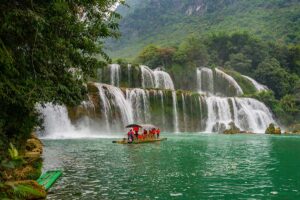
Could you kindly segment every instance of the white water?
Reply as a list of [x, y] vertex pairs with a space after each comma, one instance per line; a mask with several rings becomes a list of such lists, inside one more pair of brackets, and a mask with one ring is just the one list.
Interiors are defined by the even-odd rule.
[[177, 134], [179, 131], [178, 117], [177, 106], [177, 99], [176, 92], [174, 91], [172, 91], [173, 108], [173, 120], [174, 130]]
[[155, 69], [153, 73], [154, 73], [155, 81], [155, 88], [164, 89], [168, 89], [173, 90], [175, 89], [174, 84], [170, 76], [167, 72], [162, 71], [158, 68], [156, 69]]
[[131, 64], [128, 64], [127, 66], [127, 70], [128, 78], [127, 76], [128, 81], [128, 85], [131, 85], [132, 80], [131, 79], [131, 68], [132, 68]]
[[126, 92], [126, 99], [131, 106], [134, 114], [134, 122], [141, 123], [148, 123], [151, 118], [150, 114], [150, 110], [149, 95], [148, 91], [143, 90], [143, 89], [136, 88], [134, 89], [127, 89]]
[[208, 95], [213, 95], [214, 93], [214, 86], [213, 73], [212, 69], [204, 67], [200, 67], [202, 68], [197, 68], [197, 78], [198, 88], [198, 92], [207, 94]]
[[205, 132], [221, 132], [227, 128], [228, 128], [228, 125], [232, 120], [229, 103], [228, 102], [228, 98], [217, 97], [213, 96], [214, 97], [210, 97], [206, 98], [206, 102], [208, 111], [208, 117], [206, 125], [206, 129]]
[[175, 89], [174, 84], [169, 74], [168, 73], [163, 71], [159, 68], [155, 69], [154, 71], [149, 68], [149, 67], [142, 65], [140, 67], [142, 75], [142, 87], [144, 88], [148, 88], [167, 89], [173, 90]]
[[182, 103], [183, 117], [184, 131], [187, 131], [187, 119], [186, 106], [184, 94], [182, 92]]
[[119, 87], [120, 83], [120, 65], [118, 64], [111, 64], [110, 66], [109, 64], [110, 72], [110, 77], [111, 85]]
[[217, 68], [215, 68], [216, 74], [221, 77], [222, 77], [230, 83], [236, 90], [236, 95], [243, 95], [243, 91], [241, 87], [239, 85], [235, 80], [235, 79], [224, 72]]
[[37, 130], [41, 138], [50, 139], [58, 139], [79, 138], [98, 137], [106, 138], [117, 137], [109, 133], [105, 132], [100, 133], [99, 129], [89, 126], [88, 120], [80, 120], [75, 127], [70, 121], [66, 107], [62, 105], [54, 105], [51, 103], [46, 103], [43, 107], [40, 103], [36, 105], [36, 109], [40, 114], [40, 116], [43, 120], [43, 124], [44, 130]]
[[[236, 126], [243, 130], [251, 131], [257, 133], [263, 133], [270, 123], [275, 123], [275, 122], [269, 109], [262, 103], [254, 99], [248, 98], [229, 98], [217, 97], [209, 97], [205, 99], [206, 101], [208, 112], [208, 117], [205, 132], [221, 132], [225, 130], [223, 129], [229, 128], [229, 123], [234, 122]], [[232, 103], [232, 110], [230, 110], [230, 103]]]
[[106, 90], [108, 94], [105, 93], [107, 99], [109, 99], [110, 103], [111, 104], [118, 110], [121, 115], [122, 122], [123, 126], [127, 125], [128, 124], [133, 123], [133, 113], [131, 105], [126, 100], [124, 95], [120, 88], [115, 87], [110, 85], [102, 84], [97, 84], [97, 87], [101, 87], [105, 90]]
[[105, 91], [101, 84], [95, 83], [95, 86], [98, 88], [99, 94], [100, 99], [102, 103], [102, 112], [104, 116], [106, 124], [106, 130], [109, 131], [110, 131], [110, 127], [109, 116], [111, 115], [110, 110], [111, 112], [111, 106], [109, 101], [105, 93]]
[[242, 75], [242, 76], [250, 81], [256, 89], [258, 91], [264, 91], [268, 90], [268, 87], [259, 83], [255, 80], [248, 76]]
[[145, 88], [155, 88], [155, 77], [153, 72], [149, 67], [142, 65], [140, 67], [142, 75], [142, 87]]

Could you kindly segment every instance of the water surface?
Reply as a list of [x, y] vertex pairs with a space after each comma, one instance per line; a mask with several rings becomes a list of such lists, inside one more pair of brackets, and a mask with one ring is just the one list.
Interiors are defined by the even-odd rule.
[[300, 136], [237, 135], [232, 136], [207, 134], [169, 134], [167, 141], [158, 143], [134, 145], [120, 145], [111, 143], [112, 139], [88, 139], [66, 140], [44, 140], [45, 147], [44, 152], [44, 170], [57, 169], [63, 170], [63, 176], [50, 191], [47, 199], [90, 199], [203, 199], [300, 199]]

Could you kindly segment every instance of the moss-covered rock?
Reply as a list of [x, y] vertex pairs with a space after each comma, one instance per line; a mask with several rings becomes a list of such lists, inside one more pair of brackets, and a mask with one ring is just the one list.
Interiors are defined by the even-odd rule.
[[26, 140], [25, 152], [20, 153], [19, 157], [22, 162], [18, 164], [11, 158], [6, 160], [2, 162], [2, 166], [4, 163], [4, 169], [1, 173], [2, 183], [0, 181], [0, 199], [44, 199], [46, 196], [46, 192], [44, 188], [38, 184], [35, 180], [39, 178], [42, 172], [42, 159], [43, 145], [41, 141], [37, 138], [35, 134], [32, 134], [30, 139]]
[[11, 199], [21, 199], [32, 200], [45, 199], [47, 194], [44, 187], [38, 184], [36, 181], [32, 180], [24, 180], [22, 181], [9, 181], [4, 183], [0, 188], [0, 192], [4, 192], [0, 195], [1, 199], [6, 199], [4, 198]]
[[266, 130], [265, 133], [267, 134], [271, 134], [280, 135], [281, 134], [281, 130], [280, 127], [275, 127], [275, 126], [272, 122]]

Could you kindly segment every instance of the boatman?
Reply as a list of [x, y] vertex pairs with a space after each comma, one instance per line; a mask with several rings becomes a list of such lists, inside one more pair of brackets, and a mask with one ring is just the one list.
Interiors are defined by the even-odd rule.
[[159, 127], [156, 132], [157, 136], [157, 139], [159, 139], [160, 131]]

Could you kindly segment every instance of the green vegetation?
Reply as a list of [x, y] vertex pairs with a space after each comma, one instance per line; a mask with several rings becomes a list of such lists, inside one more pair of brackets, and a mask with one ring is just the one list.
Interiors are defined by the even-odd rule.
[[[12, 168], [12, 174], [17, 173], [20, 166], [21, 172], [11, 177], [20, 178], [24, 170], [32, 175], [27, 174], [25, 178], [36, 178], [39, 172], [35, 173], [33, 168], [41, 171], [41, 164], [37, 163], [27, 167], [22, 163], [15, 164], [19, 160], [19, 155], [23, 155], [26, 151], [26, 142], [34, 128], [39, 124], [38, 116], [35, 110], [36, 103], [52, 102], [57, 104], [76, 105], [82, 101], [87, 91], [83, 83], [89, 78], [94, 76], [97, 67], [106, 65], [105, 61], [109, 59], [103, 50], [103, 39], [109, 37], [118, 37], [118, 26], [117, 19], [121, 17], [110, 9], [118, 0], [100, 0], [98, 1], [8, 1], [0, 5], [0, 106], [1, 110], [0, 115], [0, 183], [8, 180], [7, 173], [1, 173], [8, 168]], [[11, 187], [18, 190], [29, 190], [29, 188], [21, 186]], [[96, 55], [101, 56], [102, 62], [95, 59]], [[27, 156], [34, 156], [33, 152]], [[15, 145], [8, 146], [10, 143]]]
[[[163, 47], [152, 45], [145, 47], [136, 58], [136, 62], [146, 63], [153, 67], [164, 66], [174, 79], [177, 88], [189, 90], [195, 90], [195, 88], [191, 88], [191, 82], [195, 82], [195, 68], [201, 66], [222, 67], [222, 70], [234, 77], [242, 88], [246, 96], [254, 97], [266, 103], [280, 120], [281, 123], [287, 125], [299, 122], [300, 116], [300, 100], [299, 96], [300, 80], [299, 66], [300, 60], [300, 56], [299, 45], [281, 45], [261, 40], [247, 33], [236, 33], [228, 35], [223, 33], [200, 38], [192, 36], [183, 41], [179, 46]], [[259, 82], [269, 87], [274, 92], [264, 92], [257, 95], [253, 84], [247, 79], [240, 75], [244, 74], [254, 78]], [[172, 52], [168, 55], [167, 60], [160, 49], [169, 49], [172, 48]]]
[[111, 56], [115, 58], [132, 58], [146, 46], [152, 44], [159, 45], [163, 47], [177, 45], [186, 37], [191, 34], [203, 36], [221, 32], [229, 34], [239, 31], [244, 31], [249, 33], [255, 35], [265, 41], [276, 41], [277, 43], [294, 44], [299, 43], [300, 39], [300, 23], [299, 19], [300, 5], [298, 0], [213, 0], [215, 1], [207, 0], [162, 0], [158, 1], [150, 0], [127, 0], [129, 8], [120, 8], [124, 17], [120, 23], [122, 37], [118, 40], [108, 41]]

